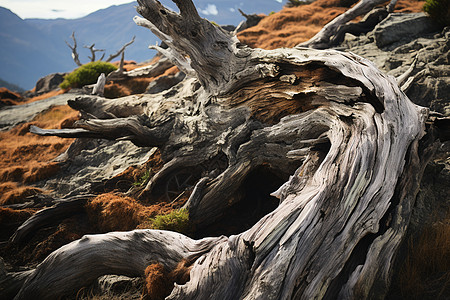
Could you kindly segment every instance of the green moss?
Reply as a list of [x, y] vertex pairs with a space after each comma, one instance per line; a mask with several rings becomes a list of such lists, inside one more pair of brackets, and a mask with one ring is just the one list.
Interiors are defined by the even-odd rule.
[[438, 23], [444, 26], [449, 26], [450, 24], [450, 0], [426, 0], [425, 5], [424, 3], [423, 9], [430, 17]]
[[186, 209], [178, 209], [171, 212], [165, 215], [159, 215], [154, 218], [150, 220], [151, 226], [152, 229], [167, 230], [174, 231], [182, 233], [187, 233], [190, 231], [189, 214]]
[[78, 68], [69, 74], [65, 76], [64, 81], [59, 85], [62, 89], [83, 87], [82, 86], [96, 83], [98, 78], [101, 73], [105, 73], [107, 75], [111, 72], [117, 69], [117, 67], [110, 63], [99, 61], [88, 63]]
[[138, 181], [133, 183], [134, 186], [142, 186], [147, 183], [150, 178], [151, 171], [150, 170], [146, 170], [148, 171], [145, 171], [143, 175], [140, 177]]

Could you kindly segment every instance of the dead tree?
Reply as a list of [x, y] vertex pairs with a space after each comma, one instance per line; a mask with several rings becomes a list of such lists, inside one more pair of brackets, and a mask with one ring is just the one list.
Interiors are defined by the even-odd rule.
[[[78, 66], [82, 66], [82, 64], [79, 59], [79, 55], [77, 51], [77, 42], [75, 37], [75, 33], [73, 32], [71, 36], [71, 37], [73, 41], [73, 46], [71, 45], [66, 41], [65, 41], [67, 45], [72, 51], [72, 57], [74, 61]], [[91, 56], [88, 56], [91, 62], [92, 62], [96, 61], [96, 52], [104, 52], [102, 56], [100, 57], [99, 61], [103, 60], [106, 54], [104, 49], [96, 49], [95, 47], [95, 43], [94, 43], [89, 46], [85, 45], [84, 48], [88, 48], [91, 52]], [[135, 36], [133, 36], [132, 40], [129, 42], [123, 45], [121, 49], [119, 49], [116, 53], [112, 54], [107, 58], [106, 62], [110, 62], [111, 61], [123, 53], [127, 47], [134, 43], [135, 39]]]
[[[225, 216], [230, 206], [245, 201], [256, 204], [245, 185], [251, 172], [260, 172], [285, 181], [271, 194], [280, 199], [277, 208], [262, 217], [249, 229], [235, 235], [195, 240], [178, 233], [146, 230], [86, 236], [55, 251], [33, 271], [6, 274], [1, 281], [0, 288], [19, 299], [34, 298], [57, 298], [77, 290], [104, 274], [122, 274], [130, 276], [142, 276], [147, 265], [156, 261], [171, 271], [183, 258], [192, 264], [189, 282], [175, 286], [168, 299], [381, 299], [389, 286], [394, 259], [407, 227], [412, 207], [424, 167], [436, 146], [432, 131], [426, 132], [427, 109], [414, 105], [400, 89], [394, 79], [382, 73], [370, 62], [351, 53], [303, 48], [270, 50], [251, 49], [239, 43], [237, 39], [199, 16], [191, 0], [173, 0], [180, 9], [179, 14], [165, 8], [157, 0], [139, 0], [138, 12], [145, 18], [135, 18], [136, 23], [149, 28], [170, 47], [163, 53], [186, 74], [187, 78], [168, 92], [144, 96], [112, 99], [88, 96], [69, 102], [72, 107], [84, 112], [85, 118], [77, 123], [74, 129], [48, 130], [31, 128], [36, 134], [66, 137], [88, 137], [129, 140], [138, 145], [159, 147], [165, 165], [147, 184], [145, 191], [149, 193], [169, 174], [202, 166], [187, 204], [191, 222], [199, 228], [206, 227]], [[259, 192], [257, 183], [265, 178], [257, 177], [255, 193]]]

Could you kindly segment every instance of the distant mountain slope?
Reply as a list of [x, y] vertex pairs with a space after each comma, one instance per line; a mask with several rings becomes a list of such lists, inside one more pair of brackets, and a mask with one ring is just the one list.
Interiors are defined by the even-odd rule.
[[[135, 9], [136, 1], [131, 3], [115, 6], [100, 10], [80, 19], [56, 19], [52, 20], [38, 19], [29, 19], [23, 20], [7, 9], [0, 8], [0, 68], [0, 78], [1, 78], [30, 90], [39, 78], [49, 73], [70, 71], [76, 67], [72, 60], [70, 50], [65, 44], [65, 40], [71, 42], [70, 38], [71, 32], [75, 31], [79, 46], [80, 59], [83, 63], [88, 61], [89, 50], [83, 48], [83, 45], [89, 45], [95, 42], [96, 48], [106, 49], [106, 57], [119, 49], [135, 35], [137, 41], [126, 50], [126, 59], [130, 60], [143, 61], [151, 58], [155, 53], [147, 49], [148, 45], [156, 43], [157, 39], [149, 30], [135, 25], [132, 19], [137, 14]], [[247, 13], [264, 13], [268, 14], [272, 11], [277, 11], [282, 8], [282, 4], [275, 0], [244, 1], [240, 0], [194, 0], [201, 16], [220, 24], [237, 24], [244, 19], [236, 9], [240, 8]], [[163, 0], [162, 3], [173, 9], [177, 7], [172, 2], [168, 0]]]
[[0, 88], [4, 87], [11, 91], [18, 92], [23, 92], [26, 91], [22, 88], [14, 84], [12, 84], [0, 78]]
[[55, 48], [51, 47], [53, 43], [53, 38], [30, 25], [26, 24], [24, 21], [7, 9], [0, 7], [0, 77], [9, 82], [23, 87], [29, 89], [39, 77], [54, 71], [56, 66], [63, 64], [64, 58]]

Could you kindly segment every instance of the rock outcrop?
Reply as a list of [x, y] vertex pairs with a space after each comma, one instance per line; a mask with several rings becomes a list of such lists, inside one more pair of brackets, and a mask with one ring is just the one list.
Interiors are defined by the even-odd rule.
[[427, 107], [446, 116], [450, 116], [450, 66], [449, 62], [450, 34], [450, 27], [440, 28], [429, 19], [422, 14], [392, 14], [378, 25], [374, 30], [365, 35], [357, 37], [347, 34], [346, 38], [339, 49], [352, 52], [369, 59], [388, 74], [397, 78], [403, 75], [412, 66], [412, 72], [408, 75], [412, 78], [406, 89], [406, 94], [416, 104]]
[[35, 89], [35, 93], [38, 94], [46, 93], [58, 88], [59, 86], [63, 81], [66, 74], [67, 73], [53, 73], [55, 74], [50, 74], [46, 76], [39, 79], [36, 84]]
[[408, 14], [396, 13], [391, 13], [387, 18], [377, 25], [373, 32], [377, 47], [382, 48], [406, 39], [416, 38], [422, 35], [435, 32], [439, 29], [439, 25], [423, 13]]

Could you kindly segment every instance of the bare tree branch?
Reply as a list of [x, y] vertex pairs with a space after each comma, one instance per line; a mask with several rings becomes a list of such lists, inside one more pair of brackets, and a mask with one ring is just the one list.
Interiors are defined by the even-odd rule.
[[110, 62], [111, 61], [125, 51], [126, 47], [127, 47], [132, 44], [135, 40], [135, 36], [133, 36], [132, 40], [124, 45], [123, 47], [114, 54], [111, 54], [106, 61], [106, 62]]
[[102, 49], [96, 49], [95, 47], [95, 43], [91, 44], [93, 45], [87, 46], [85, 44], [84, 48], [90, 49], [91, 53], [91, 54], [92, 55], [87, 57], [90, 58], [91, 62], [94, 62], [96, 59], [96, 54], [94, 53], [99, 52], [103, 52], [106, 50]]
[[72, 45], [74, 46], [70, 45], [66, 40], [65, 42], [67, 45], [72, 51], [72, 57], [74, 61], [78, 66], [82, 66], [82, 64], [79, 59], [79, 55], [77, 51], [77, 42], [75, 36], [75, 32], [72, 32], [71, 38], [72, 38], [74, 44]]

